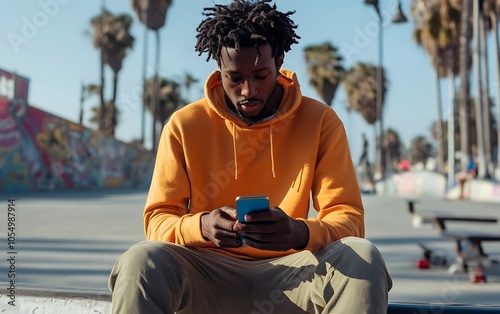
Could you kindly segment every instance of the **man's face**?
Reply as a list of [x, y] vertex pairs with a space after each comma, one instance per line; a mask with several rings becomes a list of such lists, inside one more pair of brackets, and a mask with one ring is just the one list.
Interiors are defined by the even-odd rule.
[[272, 108], [275, 104], [267, 103], [275, 89], [277, 82], [277, 75], [283, 59], [278, 57], [278, 63], [272, 56], [272, 48], [268, 45], [263, 45], [259, 47], [261, 54], [256, 65], [257, 55], [257, 51], [255, 47], [241, 48], [237, 50], [234, 48], [223, 48], [221, 52], [221, 62], [219, 63], [222, 79], [222, 85], [228, 97], [243, 117], [254, 117], [258, 115], [262, 112], [264, 108]]

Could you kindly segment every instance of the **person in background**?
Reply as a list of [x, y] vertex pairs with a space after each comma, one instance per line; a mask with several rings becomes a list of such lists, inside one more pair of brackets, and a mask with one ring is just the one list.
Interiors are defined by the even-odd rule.
[[469, 180], [470, 180], [474, 179], [477, 175], [478, 166], [477, 163], [477, 157], [470, 157], [469, 162], [465, 171], [458, 172], [456, 176], [456, 179], [460, 189], [459, 190], [459, 199], [461, 200], [466, 198], [467, 196], [465, 192], [465, 183]]
[[[336, 113], [329, 106], [302, 95], [295, 72], [283, 68], [285, 54], [300, 38], [295, 31], [297, 26], [291, 18], [294, 12], [281, 12], [269, 0], [259, 1], [236, 0], [227, 5], [216, 5], [204, 9], [205, 18], [198, 27], [196, 52], [208, 54], [207, 60], [214, 59], [218, 68], [205, 81], [205, 97], [175, 112], [162, 131], [154, 172], [144, 211], [146, 241], [133, 246], [118, 259], [111, 273], [109, 285], [112, 292], [112, 313], [387, 313], [388, 295], [392, 282], [381, 254], [371, 242], [365, 239], [364, 209], [343, 125]], [[238, 222], [235, 197], [261, 194], [268, 195], [270, 206], [267, 210], [247, 214], [244, 222]], [[311, 206], [316, 215], [308, 216]]]

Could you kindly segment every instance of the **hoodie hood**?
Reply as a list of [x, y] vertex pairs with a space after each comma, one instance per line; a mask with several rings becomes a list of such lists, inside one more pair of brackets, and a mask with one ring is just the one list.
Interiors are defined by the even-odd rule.
[[[278, 122], [285, 119], [296, 111], [300, 104], [302, 99], [300, 88], [295, 72], [284, 69], [280, 69], [280, 75], [277, 79], [277, 83], [284, 89], [283, 97], [277, 112], [271, 119], [266, 119], [253, 125], [267, 125]], [[218, 69], [210, 74], [205, 84], [205, 94], [209, 107], [221, 117], [234, 123], [240, 127], [248, 127], [247, 124], [242, 121], [230, 111], [226, 103], [225, 93], [222, 84], [221, 73]], [[293, 102], [289, 100], [293, 98]]]

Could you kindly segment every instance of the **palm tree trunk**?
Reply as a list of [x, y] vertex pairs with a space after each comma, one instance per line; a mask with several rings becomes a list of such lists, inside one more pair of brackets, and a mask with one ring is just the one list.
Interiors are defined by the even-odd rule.
[[[450, 82], [449, 88], [450, 87], [449, 93], [450, 93], [449, 99], [448, 120], [447, 136], [448, 152], [448, 160], [447, 183], [448, 187], [452, 187], [454, 183], [455, 177], [455, 114], [455, 109], [456, 111], [455, 100], [456, 89], [455, 86], [455, 76], [452, 70], [450, 70], [449, 80]], [[452, 49], [451, 51], [452, 55], [453, 53]]]
[[109, 123], [109, 133], [113, 138], [115, 135], [115, 129], [117, 125], [117, 114], [116, 103], [117, 89], [118, 75], [118, 71], [114, 71], [113, 84], [113, 92], [111, 104], [111, 115]]
[[482, 68], [480, 54], [481, 56], [480, 33], [480, 10], [479, 1], [473, 1], [473, 12], [474, 16], [473, 37], [474, 44], [473, 55], [473, 64], [475, 80], [476, 105], [475, 106], [476, 119], [477, 145], [478, 171], [477, 176], [480, 178], [484, 178], [488, 177], [486, 157], [485, 155], [484, 134], [483, 107], [484, 102], [481, 91], [482, 79], [481, 70]]
[[487, 177], [490, 178], [494, 171], [493, 160], [493, 154], [491, 146], [492, 141], [491, 140], [491, 112], [490, 89], [489, 90], [490, 82], [490, 78], [488, 63], [488, 42], [486, 37], [487, 31], [485, 21], [481, 13], [481, 41], [482, 61], [483, 69], [482, 67], [483, 79], [483, 112], [484, 134], [484, 149], [486, 161], [486, 167]]
[[383, 65], [383, 19], [381, 14], [377, 7], [376, 7], [379, 19], [379, 32], [378, 36], [379, 40], [378, 47], [379, 50], [378, 55], [377, 84], [377, 117], [379, 121], [379, 152], [380, 172], [382, 180], [386, 180], [386, 158], [384, 146], [384, 126], [383, 111], [384, 93], [383, 84], [384, 80]]
[[79, 121], [79, 125], [82, 126], [83, 126], [84, 113], [84, 109], [85, 93], [85, 85], [82, 81], [81, 86], [80, 104]]
[[159, 110], [158, 109], [158, 102], [159, 80], [159, 75], [160, 53], [160, 41], [159, 30], [155, 30], [156, 44], [155, 68], [155, 74], [153, 82], [153, 94], [151, 99], [153, 108], [152, 113], [153, 111], [152, 135], [152, 152], [155, 153], [157, 148], [157, 134], [156, 125], [157, 123]]
[[143, 97], [141, 117], [141, 136], [140, 141], [142, 145], [144, 145], [145, 139], [145, 116], [147, 108], [146, 96], [147, 68], [148, 44], [148, 38], [147, 15], [147, 11], [144, 5], [142, 14], [145, 21], [144, 26], [144, 36], [143, 59], [143, 67], [142, 71], [143, 81]]
[[470, 152], [469, 142], [470, 144], [469, 133], [469, 71], [469, 61], [470, 49], [469, 44], [471, 36], [471, 31], [470, 18], [471, 14], [472, 0], [464, 0], [461, 14], [460, 25], [459, 70], [460, 83], [459, 96], [459, 114], [460, 136], [460, 142], [461, 154], [460, 158], [461, 164], [461, 169], [465, 171], [467, 167], [469, 159]]
[[438, 120], [437, 127], [437, 134], [438, 145], [437, 152], [437, 170], [440, 174], [444, 172], [444, 167], [443, 163], [444, 159], [444, 130], [443, 119], [442, 108], [441, 97], [440, 80], [437, 68], [435, 72], [436, 76], [435, 80], [436, 88], [436, 93], [437, 115]]
[[491, 139], [491, 104], [489, 92], [489, 78], [488, 55], [488, 50], [487, 33], [485, 27], [485, 19], [481, 13], [480, 24], [480, 30], [482, 69], [482, 76], [483, 112], [485, 156], [488, 177], [490, 177], [494, 170], [493, 161], [492, 162], [493, 157]]
[[[102, 37], [101, 37], [100, 54], [100, 83], [101, 87], [100, 92], [100, 112], [99, 131], [106, 133], [105, 128], [105, 122], [106, 112], [104, 95], [105, 81], [105, 70], [104, 66], [105, 66], [104, 60], [105, 54], [103, 45], [102, 41]], [[104, 3], [103, 1], [101, 12], [101, 22], [100, 20], [101, 36], [104, 36], [103, 35], [104, 12]]]
[[[499, 35], [498, 21], [497, 16], [493, 13], [490, 14], [492, 20], [493, 32], [494, 43], [497, 75], [498, 80], [500, 81], [500, 45], [498, 37]], [[500, 170], [500, 88], [497, 88], [498, 95], [497, 106], [497, 149], [496, 168]]]

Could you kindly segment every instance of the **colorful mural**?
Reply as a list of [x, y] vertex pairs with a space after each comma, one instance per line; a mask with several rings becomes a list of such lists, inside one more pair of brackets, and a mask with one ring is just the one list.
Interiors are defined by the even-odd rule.
[[85, 128], [78, 124], [57, 117], [27, 104], [28, 80], [0, 69], [0, 191], [54, 190], [111, 187], [115, 188], [144, 186], [149, 184], [153, 162], [151, 153], [139, 147], [104, 136], [99, 132]]

